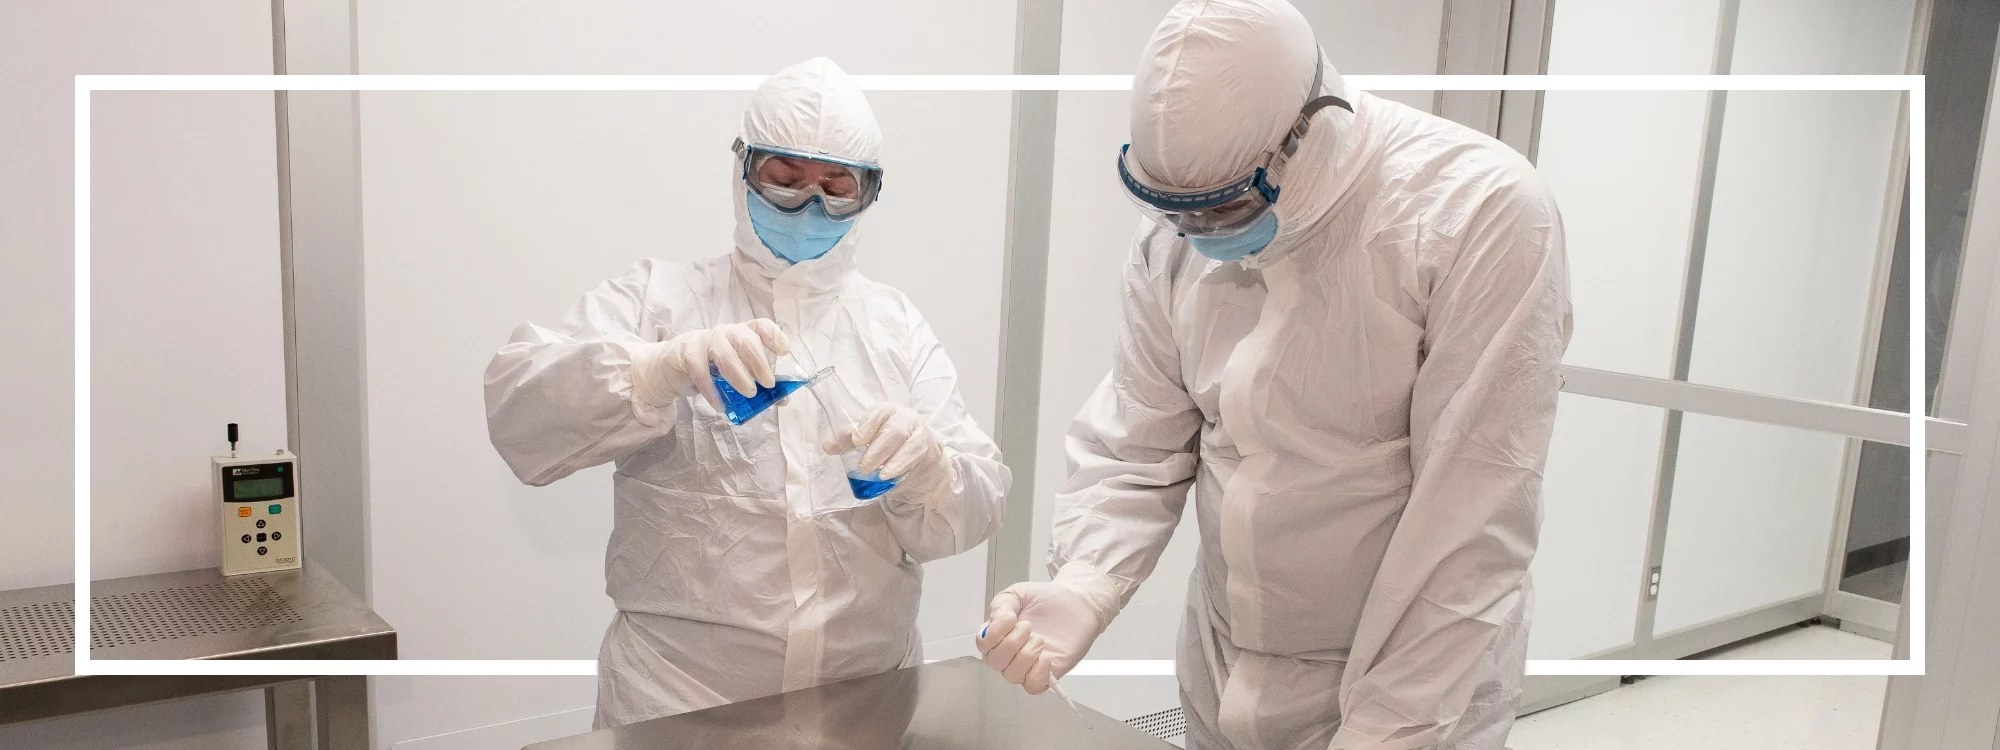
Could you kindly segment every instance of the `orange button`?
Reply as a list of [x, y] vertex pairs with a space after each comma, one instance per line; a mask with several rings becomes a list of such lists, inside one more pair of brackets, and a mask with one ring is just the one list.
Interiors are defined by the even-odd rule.
[[252, 514], [252, 510], [249, 506], [238, 507], [238, 516], [241, 518], [249, 518]]

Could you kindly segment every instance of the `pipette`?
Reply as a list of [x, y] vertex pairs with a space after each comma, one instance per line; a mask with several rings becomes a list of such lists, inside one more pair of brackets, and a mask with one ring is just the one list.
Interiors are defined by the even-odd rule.
[[[1050, 682], [1050, 688], [1069, 705], [1069, 707], [1081, 717], [1081, 713], [1080, 709], [1074, 701], [1061, 686], [1056, 678], [1051, 677]], [[989, 626], [983, 624], [979, 635], [979, 639], [983, 640], [987, 634]]]
[[1081, 710], [1061, 686], [1057, 680], [1051, 678], [1050, 685], [1051, 689], [1060, 697], [1063, 698], [1076, 713], [1081, 717]]

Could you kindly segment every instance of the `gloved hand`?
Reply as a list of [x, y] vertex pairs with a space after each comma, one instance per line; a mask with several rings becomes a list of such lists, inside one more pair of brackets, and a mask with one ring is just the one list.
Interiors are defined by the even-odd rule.
[[944, 445], [922, 414], [909, 407], [893, 403], [882, 403], [871, 410], [852, 427], [843, 427], [823, 448], [828, 455], [838, 455], [862, 446], [867, 447], [856, 466], [861, 472], [874, 472], [884, 479], [902, 478], [894, 491], [900, 491], [919, 502], [929, 502], [949, 495], [956, 480], [955, 470]]
[[663, 407], [680, 398], [699, 393], [718, 411], [723, 408], [712, 379], [709, 367], [712, 362], [726, 382], [740, 393], [751, 394], [760, 386], [771, 387], [777, 382], [769, 353], [789, 354], [790, 339], [774, 321], [759, 318], [743, 323], [731, 323], [681, 334], [666, 341], [632, 347], [631, 375], [634, 397], [656, 407]]
[[1080, 661], [1117, 613], [1118, 595], [1111, 579], [1088, 565], [1073, 562], [1063, 567], [1051, 582], [1019, 582], [995, 596], [989, 606], [989, 618], [976, 644], [989, 666], [1001, 672], [1009, 682], [1023, 686], [1029, 694], [1039, 694], [1047, 690], [1052, 681], [1064, 675]]

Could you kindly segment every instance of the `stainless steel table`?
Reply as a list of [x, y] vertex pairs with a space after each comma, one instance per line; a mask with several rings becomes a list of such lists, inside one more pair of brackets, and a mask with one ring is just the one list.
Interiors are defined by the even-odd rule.
[[1093, 748], [1103, 750], [1158, 750], [1174, 746], [1084, 706], [1080, 715], [1052, 692], [1031, 697], [974, 658], [965, 657], [530, 745], [525, 750], [677, 750], [683, 748], [848, 748], [933, 750]]
[[[92, 659], [395, 659], [396, 632], [332, 576], [309, 563], [302, 570], [224, 577], [214, 568], [93, 582], [90, 588]], [[0, 592], [0, 725], [77, 715], [114, 708], [247, 689], [265, 689], [271, 748], [366, 749], [369, 723], [365, 677], [291, 676], [78, 676], [74, 674], [73, 586], [60, 585]]]

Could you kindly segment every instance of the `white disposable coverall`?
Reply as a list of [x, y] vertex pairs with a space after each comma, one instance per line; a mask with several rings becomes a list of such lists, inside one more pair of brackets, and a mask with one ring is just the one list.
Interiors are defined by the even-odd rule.
[[[1527, 571], [1537, 543], [1541, 476], [1556, 410], [1559, 362], [1571, 332], [1567, 274], [1557, 207], [1529, 163], [1503, 144], [1448, 121], [1344, 87], [1329, 65], [1325, 87], [1356, 107], [1322, 109], [1280, 181], [1278, 238], [1246, 263], [1211, 262], [1170, 231], [1143, 222], [1124, 276], [1123, 326], [1112, 371], [1079, 413], [1067, 437], [1070, 476], [1057, 498], [1050, 569], [1089, 565], [1124, 603], [1154, 568], [1194, 488], [1201, 552], [1189, 585], [1177, 665], [1191, 748], [1501, 748], [1518, 698], [1531, 598]], [[1176, 5], [1146, 48], [1134, 85], [1131, 152], [1152, 177], [1192, 191], [1241, 176], [1292, 125], [1321, 56], [1305, 19], [1282, 0], [1204, 0]]]
[[[955, 369], [927, 323], [906, 296], [855, 271], [857, 227], [819, 259], [789, 265], [758, 241], [744, 212], [745, 185], [737, 178], [734, 252], [690, 264], [647, 261], [587, 293], [554, 330], [524, 322], [493, 358], [484, 378], [491, 441], [521, 481], [541, 486], [587, 467], [614, 461], [614, 523], [606, 558], [607, 590], [618, 610], [601, 645], [596, 726], [607, 727], [919, 664], [921, 642], [916, 629], [923, 563], [966, 551], [994, 533], [1010, 478], [991, 439], [976, 425], [959, 396]], [[829, 434], [813, 397], [797, 397], [738, 427], [697, 396], [657, 409], [631, 397], [630, 347], [694, 330], [760, 317], [781, 322], [822, 367], [831, 363], [859, 403], [897, 402], [927, 415], [957, 473], [948, 496], [919, 502], [898, 490], [867, 504], [852, 499], [840, 458], [821, 451]], [[754, 94], [741, 126], [745, 141], [857, 159], [876, 159], [880, 133], [863, 93], [831, 62], [818, 58], [775, 74]]]

